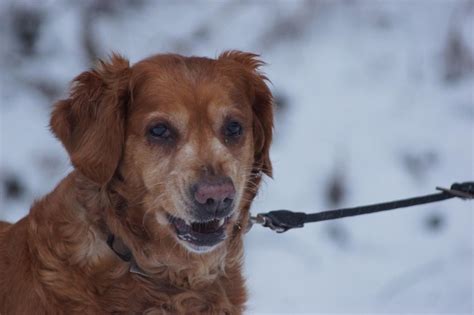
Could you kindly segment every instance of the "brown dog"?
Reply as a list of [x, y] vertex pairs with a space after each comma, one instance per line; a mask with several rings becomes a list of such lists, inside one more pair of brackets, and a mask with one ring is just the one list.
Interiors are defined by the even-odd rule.
[[272, 96], [259, 69], [262, 64], [255, 55], [231, 50], [214, 59], [157, 54], [130, 67], [127, 60], [115, 54], [108, 63], [102, 62], [95, 70], [84, 72], [76, 78], [69, 98], [56, 103], [51, 120], [51, 129], [67, 150], [75, 169], [48, 195], [34, 204], [28, 216], [13, 225], [0, 224], [0, 314], [242, 314], [247, 293], [242, 275], [242, 237], [248, 221], [250, 205], [256, 194], [263, 173], [271, 176], [269, 151], [272, 135]]

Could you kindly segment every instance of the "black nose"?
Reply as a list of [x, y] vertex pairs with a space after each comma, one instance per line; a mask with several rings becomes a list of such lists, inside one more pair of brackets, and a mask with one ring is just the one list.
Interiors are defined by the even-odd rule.
[[235, 196], [235, 188], [230, 178], [226, 177], [216, 177], [206, 178], [195, 184], [192, 190], [195, 205], [198, 211], [198, 217], [203, 220], [209, 220], [217, 218], [222, 218], [226, 216], [231, 212], [234, 198]]

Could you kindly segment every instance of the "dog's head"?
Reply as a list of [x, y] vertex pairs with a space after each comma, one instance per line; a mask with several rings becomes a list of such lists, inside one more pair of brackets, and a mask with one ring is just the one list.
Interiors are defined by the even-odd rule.
[[225, 53], [214, 59], [168, 55], [157, 55], [139, 62], [132, 67], [122, 57], [114, 55], [109, 62], [101, 62], [95, 70], [83, 73], [76, 78], [69, 98], [57, 103], [51, 119], [52, 130], [65, 146], [76, 169], [84, 176], [104, 190], [110, 189], [110, 182], [119, 180], [136, 195], [127, 197], [126, 215], [143, 221], [153, 219], [156, 226], [193, 252], [206, 252], [212, 250], [228, 236], [233, 225], [243, 217], [256, 193], [262, 172], [271, 176], [269, 149], [272, 136], [272, 96], [265, 82], [265, 77], [257, 70], [262, 63], [254, 54], [232, 51]]

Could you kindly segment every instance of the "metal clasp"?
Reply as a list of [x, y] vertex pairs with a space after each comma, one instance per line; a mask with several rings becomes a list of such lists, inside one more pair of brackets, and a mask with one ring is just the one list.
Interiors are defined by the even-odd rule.
[[436, 187], [436, 189], [443, 192], [448, 193], [452, 195], [460, 198], [464, 200], [470, 200], [474, 199], [474, 194], [467, 192], [455, 189], [451, 189], [440, 187]]
[[288, 230], [289, 229], [280, 226], [274, 225], [272, 220], [268, 217], [264, 215], [261, 214], [257, 214], [257, 216], [251, 216], [249, 221], [253, 224], [259, 224], [263, 226], [263, 227], [267, 227], [277, 232], [278, 233], [282, 233]]

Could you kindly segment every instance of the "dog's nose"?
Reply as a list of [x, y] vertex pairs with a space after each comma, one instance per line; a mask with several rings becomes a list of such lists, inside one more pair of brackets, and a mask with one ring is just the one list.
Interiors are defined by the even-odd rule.
[[194, 188], [194, 200], [202, 218], [207, 218], [211, 219], [217, 217], [224, 217], [230, 213], [235, 195], [235, 188], [229, 177], [216, 177], [214, 178], [208, 178], [197, 183]]

